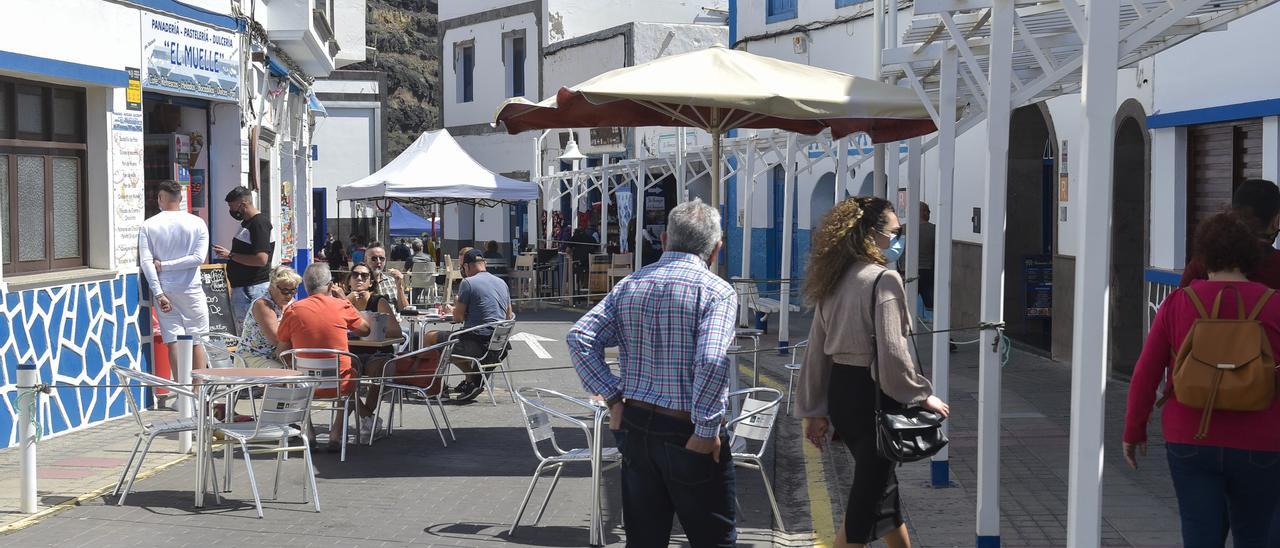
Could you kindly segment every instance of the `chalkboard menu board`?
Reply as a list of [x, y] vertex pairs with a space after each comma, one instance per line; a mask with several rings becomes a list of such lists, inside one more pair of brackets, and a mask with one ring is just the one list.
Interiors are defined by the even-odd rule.
[[225, 264], [210, 264], [201, 266], [200, 270], [201, 286], [206, 298], [209, 312], [209, 328], [211, 333], [224, 333], [236, 335], [232, 312], [230, 288], [227, 277]]

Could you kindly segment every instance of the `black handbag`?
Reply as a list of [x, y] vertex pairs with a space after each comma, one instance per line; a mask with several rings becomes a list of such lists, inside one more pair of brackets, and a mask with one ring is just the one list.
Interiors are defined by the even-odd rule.
[[[904, 406], [895, 410], [884, 410], [882, 403], [882, 393], [878, 379], [878, 356], [874, 331], [872, 337], [872, 361], [869, 367], [875, 390], [875, 419], [877, 432], [876, 443], [878, 454], [885, 459], [899, 463], [915, 462], [933, 456], [946, 446], [949, 441], [942, 429], [944, 417], [919, 405]], [[872, 285], [872, 317], [874, 321], [876, 311], [876, 289], [885, 272], [881, 272]], [[918, 360], [913, 357], [916, 367], [920, 368]]]

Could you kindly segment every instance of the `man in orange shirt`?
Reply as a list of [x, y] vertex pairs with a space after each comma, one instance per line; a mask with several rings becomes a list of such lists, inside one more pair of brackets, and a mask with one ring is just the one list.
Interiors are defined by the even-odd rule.
[[[348, 351], [348, 332], [361, 336], [368, 336], [370, 328], [361, 315], [348, 301], [339, 285], [332, 283], [330, 269], [326, 263], [316, 263], [309, 266], [303, 274], [303, 285], [309, 296], [290, 305], [285, 311], [278, 330], [278, 350], [282, 352], [294, 348], [319, 348]], [[348, 356], [340, 356], [339, 376], [342, 380], [338, 389], [345, 395], [354, 391], [359, 384], [354, 379], [356, 375]], [[333, 435], [340, 431], [341, 422], [346, 420], [346, 416], [338, 416], [331, 425], [329, 445], [330, 449], [339, 445], [339, 440], [333, 439]], [[334, 389], [317, 389], [314, 397], [331, 398], [336, 395]], [[314, 447], [314, 431], [310, 435]]]

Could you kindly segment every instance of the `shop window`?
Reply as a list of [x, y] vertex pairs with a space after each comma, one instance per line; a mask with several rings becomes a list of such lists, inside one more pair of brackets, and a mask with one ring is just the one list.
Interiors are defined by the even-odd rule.
[[83, 267], [86, 263], [84, 162], [86, 151], [85, 128], [85, 102], [83, 90], [10, 79], [0, 79], [0, 258], [3, 262], [5, 273], [24, 274]]
[[456, 84], [456, 102], [461, 103], [473, 102], [474, 98], [474, 81], [475, 53], [474, 40], [455, 44], [455, 63], [454, 67]]
[[797, 0], [766, 0], [766, 24], [770, 24], [787, 20], [794, 19], [797, 17]]

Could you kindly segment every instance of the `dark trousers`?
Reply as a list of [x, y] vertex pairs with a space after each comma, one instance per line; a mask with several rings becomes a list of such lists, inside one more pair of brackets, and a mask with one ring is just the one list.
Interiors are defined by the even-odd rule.
[[[877, 450], [874, 397], [876, 389], [867, 367], [838, 364], [832, 367], [829, 388], [829, 419], [854, 458], [853, 480], [844, 520], [848, 543], [868, 544], [903, 525], [895, 463], [880, 456]], [[881, 398], [885, 410], [901, 409], [900, 404], [882, 392]]]
[[687, 421], [627, 405], [623, 414], [622, 434], [626, 437], [623, 446], [622, 487], [626, 545], [633, 548], [668, 547], [673, 515], [678, 516], [692, 547], [733, 547], [736, 541], [735, 514], [735, 478], [728, 440], [722, 429], [720, 462], [716, 463], [711, 456], [686, 450], [685, 444], [693, 433], [693, 425]]
[[[926, 309], [933, 310], [934, 286], [934, 269], [920, 269], [918, 273], [918, 290]], [[914, 304], [913, 302], [909, 309], [914, 310]]]
[[1252, 451], [1212, 446], [1167, 443], [1166, 447], [1171, 475], [1178, 501], [1184, 547], [1189, 548], [1224, 547], [1229, 530], [1236, 548], [1273, 547], [1280, 543], [1280, 538], [1268, 539], [1270, 526], [1280, 500], [1280, 452]]

